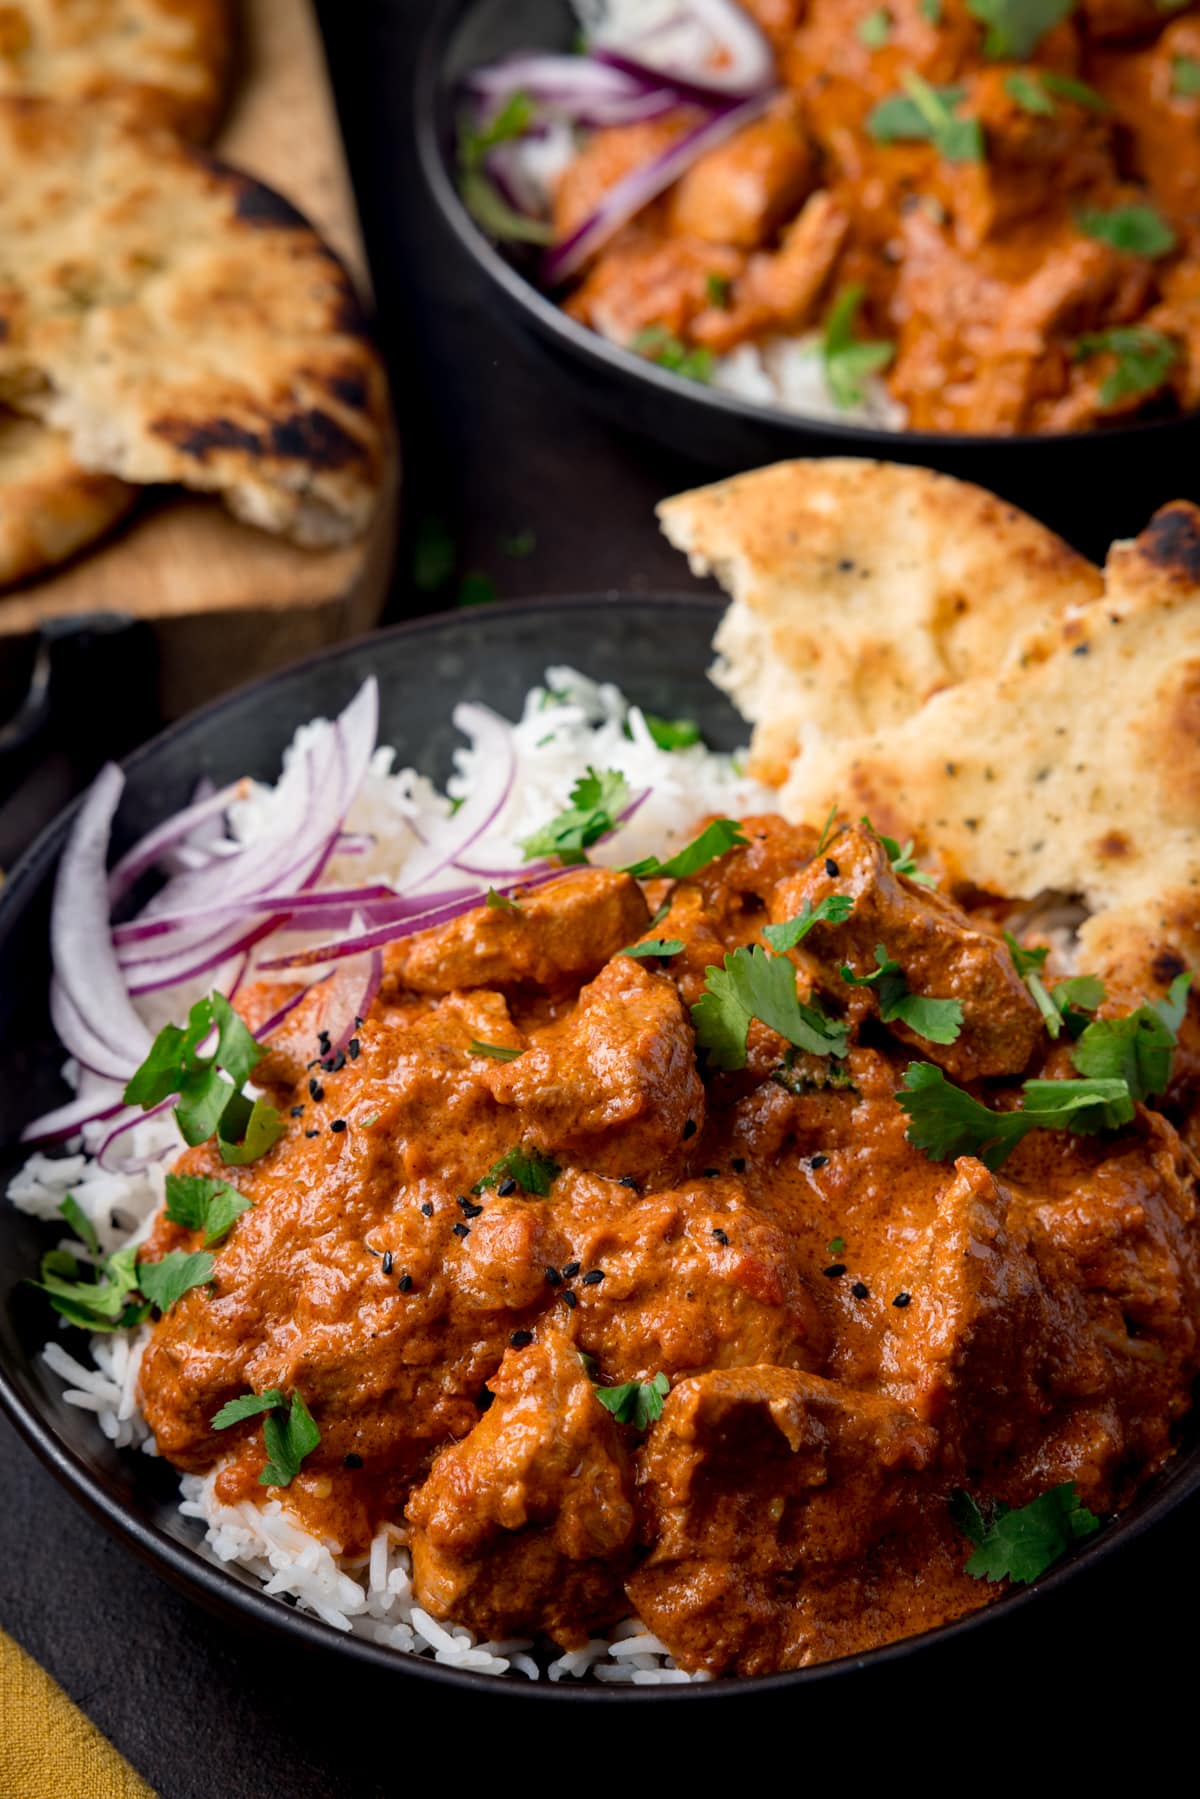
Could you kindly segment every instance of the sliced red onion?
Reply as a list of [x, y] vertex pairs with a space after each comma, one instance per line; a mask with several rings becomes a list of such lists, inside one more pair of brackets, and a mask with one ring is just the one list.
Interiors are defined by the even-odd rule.
[[297, 988], [281, 1007], [262, 1024], [255, 1029], [255, 1035], [258, 1042], [263, 1042], [277, 1030], [291, 1013], [312, 990], [311, 984]]
[[250, 782], [244, 779], [230, 784], [218, 792], [210, 792], [197, 798], [187, 807], [147, 834], [120, 859], [109, 875], [109, 901], [114, 904], [147, 872], [157, 864], [167, 852], [182, 845], [207, 823], [217, 822], [236, 800], [244, 797], [250, 790]]
[[132, 1071], [123, 1049], [99, 1034], [104, 1020], [86, 1021], [65, 991], [57, 977], [52, 977], [49, 1004], [51, 1022], [60, 1041], [85, 1070], [102, 1078], [117, 1081], [123, 1085]]
[[[135, 1011], [111, 941], [106, 860], [112, 823], [124, 786], [123, 772], [111, 762], [101, 771], [85, 797], [62, 854], [56, 878], [51, 910], [50, 933], [53, 972], [68, 1006], [63, 1015], [78, 1019], [85, 1028], [89, 1050], [99, 1041], [123, 1060], [128, 1078], [151, 1048], [152, 1037]], [[69, 1036], [62, 1036], [66, 1048], [76, 1053]]]
[[542, 265], [542, 278], [546, 286], [558, 286], [574, 274], [633, 217], [674, 183], [701, 157], [742, 129], [765, 110], [771, 97], [766, 93], [726, 107], [682, 135], [650, 162], [639, 166], [608, 189], [594, 212], [568, 237], [548, 251]]
[[60, 1141], [77, 1135], [84, 1125], [116, 1116], [123, 1108], [120, 1088], [109, 1083], [107, 1087], [107, 1096], [94, 1088], [90, 1093], [77, 1095], [74, 1099], [27, 1124], [20, 1134], [20, 1142], [39, 1142]]
[[478, 704], [460, 703], [453, 711], [453, 724], [471, 740], [475, 756], [475, 777], [472, 791], [436, 838], [421, 846], [401, 871], [400, 891], [414, 894], [427, 887], [430, 881], [455, 863], [494, 823], [511, 795], [515, 778], [516, 762], [511, 726], [488, 708]]
[[170, 1110], [177, 1097], [173, 1095], [148, 1110], [136, 1106], [120, 1109], [95, 1155], [100, 1166], [110, 1172], [136, 1173], [173, 1151], [175, 1146], [168, 1145], [158, 1152], [136, 1158], [129, 1158], [119, 1154], [119, 1144], [138, 1127], [150, 1119]]
[[[771, 45], [755, 21], [736, 0], [688, 0], [673, 20], [662, 21], [647, 31], [623, 39], [597, 40], [591, 45], [592, 58], [621, 72], [650, 81], [664, 81], [703, 96], [727, 99], [760, 94], [774, 83], [777, 71]], [[697, 36], [703, 40], [704, 48], [697, 49]]]
[[114, 929], [112, 938], [119, 944], [143, 942], [188, 926], [229, 914], [241, 916], [288, 910], [297, 915], [313, 909], [324, 910], [374, 901], [402, 903], [394, 890], [379, 882], [357, 888], [331, 889], [294, 894], [270, 893], [225, 901], [216, 897], [210, 906], [178, 913], [168, 913], [133, 920]]
[[366, 1019], [381, 984], [383, 971], [383, 958], [378, 948], [357, 960], [343, 964], [325, 981], [326, 995], [321, 1010], [320, 1030], [327, 1035], [330, 1047], [327, 1055], [334, 1056], [346, 1047], [361, 1021]]

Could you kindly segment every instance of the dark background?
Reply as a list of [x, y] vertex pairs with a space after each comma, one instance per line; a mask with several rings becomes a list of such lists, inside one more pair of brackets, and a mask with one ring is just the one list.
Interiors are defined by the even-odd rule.
[[[389, 1794], [428, 1778], [562, 1786], [669, 1766], [677, 1777], [701, 1761], [711, 1783], [723, 1769], [793, 1784], [819, 1763], [910, 1785], [939, 1761], [955, 1781], [992, 1777], [1054, 1738], [1078, 1766], [1097, 1745], [1152, 1739], [1163, 1725], [1177, 1671], [1190, 1665], [1200, 1582], [1194, 1545], [1200, 1506], [1192, 1505], [1093, 1579], [949, 1654], [766, 1702], [613, 1710], [465, 1698], [241, 1635], [168, 1589], [73, 1504], [0, 1421], [0, 1622], [48, 1669], [165, 1799], [250, 1799]], [[430, 9], [427, 0], [318, 0], [373, 267], [383, 345], [391, 365], [405, 454], [404, 531], [390, 617], [456, 603], [464, 591], [499, 595], [688, 587], [687, 567], [656, 533], [655, 501], [694, 480], [698, 472], [597, 422], [502, 324], [474, 272], [436, 219], [416, 167], [409, 100], [416, 46]], [[121, 705], [87, 711], [87, 737], [38, 748], [39, 777], [15, 797], [0, 788], [0, 864], [7, 864], [97, 760], [149, 734], [157, 722], [137, 705], [136, 645], [92, 643], [66, 676], [94, 696], [104, 657], [112, 659]]]

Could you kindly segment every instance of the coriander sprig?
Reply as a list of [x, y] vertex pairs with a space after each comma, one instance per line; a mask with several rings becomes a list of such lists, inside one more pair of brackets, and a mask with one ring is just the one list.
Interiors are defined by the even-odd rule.
[[[175, 1095], [174, 1115], [186, 1142], [194, 1147], [216, 1136], [222, 1161], [241, 1165], [260, 1158], [285, 1132], [286, 1127], [275, 1108], [261, 1097], [251, 1100], [241, 1089], [268, 1051], [257, 1043], [224, 994], [216, 992], [192, 1006], [186, 1028], [168, 1024], [158, 1033], [145, 1060], [125, 1087], [124, 1102], [150, 1111]], [[211, 1054], [201, 1054], [202, 1048], [215, 1034], [216, 1042]]]

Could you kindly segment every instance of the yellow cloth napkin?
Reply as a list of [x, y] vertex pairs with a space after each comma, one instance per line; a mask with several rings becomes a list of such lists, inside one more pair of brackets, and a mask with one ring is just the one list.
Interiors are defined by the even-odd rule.
[[45, 1672], [8, 1637], [0, 1631], [0, 1794], [5, 1799], [156, 1799], [151, 1790]]

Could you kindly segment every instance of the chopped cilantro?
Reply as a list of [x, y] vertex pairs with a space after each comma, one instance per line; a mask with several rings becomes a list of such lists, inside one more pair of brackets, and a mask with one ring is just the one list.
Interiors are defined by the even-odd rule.
[[796, 1047], [817, 1055], [843, 1057], [849, 1052], [847, 1026], [828, 1017], [817, 1007], [798, 1000], [795, 966], [785, 957], [769, 955], [761, 945], [752, 945], [725, 954], [723, 969], [708, 966], [705, 993], [691, 1009], [698, 1044], [717, 1069], [734, 1070], [746, 1066], [749, 1025], [755, 1017]]
[[469, 1053], [476, 1056], [486, 1057], [503, 1062], [508, 1062], [516, 1059], [524, 1052], [517, 1048], [492, 1044], [476, 1040], [472, 1040], [469, 1045]]
[[1069, 1035], [1076, 1039], [1087, 1026], [1090, 1014], [1095, 1012], [1106, 996], [1103, 981], [1094, 975], [1079, 975], [1060, 982], [1051, 990], [1050, 996], [1061, 1017]]
[[1123, 252], [1150, 258], [1161, 257], [1175, 248], [1177, 240], [1174, 230], [1152, 204], [1134, 203], [1107, 208], [1097, 207], [1082, 208], [1076, 215], [1076, 222], [1082, 232]]
[[60, 1213], [93, 1257], [98, 1258], [100, 1253], [99, 1241], [94, 1227], [72, 1194], [67, 1194], [59, 1206]]
[[868, 49], [875, 50], [885, 45], [891, 36], [892, 22], [891, 14], [886, 6], [880, 6], [864, 17], [858, 24], [857, 31], [858, 38]]
[[1109, 101], [1094, 88], [1077, 77], [1046, 69], [1039, 71], [1037, 77], [1042, 87], [1054, 95], [1077, 104], [1096, 113], [1105, 113], [1111, 110]]
[[935, 26], [939, 25], [942, 20], [942, 0], [920, 0], [920, 14], [925, 21]]
[[521, 911], [520, 901], [497, 891], [490, 886], [483, 902], [487, 908], [515, 911]]
[[212, 1428], [221, 1430], [264, 1412], [283, 1407], [286, 1403], [285, 1396], [279, 1388], [272, 1388], [260, 1394], [249, 1393], [226, 1403], [210, 1420]]
[[927, 1063], [911, 1063], [904, 1073], [904, 1091], [897, 1095], [899, 1105], [910, 1115], [906, 1138], [936, 1162], [968, 1154], [976, 1156], [994, 1172], [1033, 1128], [1063, 1129], [1090, 1134], [1119, 1128], [1132, 1120], [1135, 1108], [1124, 1079], [1030, 1080], [1023, 1083], [1024, 1107], [1003, 1113], [990, 1108], [947, 1080], [941, 1069]]
[[914, 841], [910, 838], [903, 846], [895, 839], [877, 830], [872, 824], [869, 818], [864, 815], [861, 821], [878, 839], [888, 856], [892, 871], [918, 885], [933, 887], [938, 884], [937, 877], [919, 868], [913, 856]]
[[652, 325], [638, 332], [631, 341], [630, 348], [646, 359], [682, 377], [706, 384], [711, 382], [716, 360], [708, 347], [690, 347], [661, 325]]
[[[285, 1127], [274, 1108], [261, 1099], [251, 1103], [239, 1090], [267, 1052], [255, 1040], [225, 996], [217, 992], [193, 1005], [185, 1029], [169, 1024], [158, 1033], [147, 1057], [125, 1088], [125, 1103], [150, 1110], [174, 1095], [179, 1096], [173, 1112], [187, 1144], [195, 1146], [216, 1135], [224, 1161], [242, 1163], [257, 1159], [284, 1133]], [[216, 1032], [216, 1045], [211, 1055], [200, 1055], [201, 1046]]]
[[457, 559], [456, 547], [443, 519], [429, 515], [420, 521], [417, 528], [413, 562], [413, 583], [421, 592], [434, 592], [448, 583], [454, 572]]
[[618, 1422], [632, 1425], [641, 1432], [661, 1416], [665, 1399], [671, 1389], [668, 1375], [661, 1371], [649, 1382], [628, 1382], [612, 1387], [595, 1386], [595, 1397], [613, 1416]]
[[854, 283], [840, 292], [825, 318], [821, 343], [821, 356], [827, 385], [836, 405], [845, 411], [864, 403], [864, 380], [888, 367], [895, 354], [895, 345], [889, 341], [860, 339], [855, 336], [855, 322], [865, 291], [862, 283]]
[[1171, 92], [1175, 97], [1193, 97], [1200, 96], [1200, 60], [1184, 55], [1174, 55], [1172, 60]]
[[984, 161], [985, 145], [982, 127], [976, 118], [957, 116], [954, 109], [966, 98], [966, 89], [960, 86], [934, 87], [911, 69], [902, 77], [904, 93], [889, 96], [877, 103], [867, 118], [866, 127], [870, 136], [884, 144], [909, 141], [928, 141], [948, 162]]
[[846, 1242], [844, 1238], [840, 1236], [835, 1236], [827, 1243], [826, 1247], [827, 1253], [835, 1257], [841, 1255], [845, 1250], [846, 1246]]
[[844, 981], [853, 986], [875, 986], [882, 1022], [902, 1021], [923, 1038], [939, 1044], [952, 1044], [959, 1038], [963, 1020], [963, 1007], [957, 999], [932, 998], [914, 994], [910, 991], [900, 964], [889, 956], [883, 944], [877, 944], [874, 953], [877, 968], [869, 974], [860, 977], [846, 964], [839, 970]]
[[473, 1191], [479, 1193], [486, 1189], [496, 1187], [511, 1177], [527, 1194], [543, 1197], [549, 1196], [554, 1181], [562, 1170], [553, 1160], [534, 1147], [526, 1145], [516, 1145], [500, 1157], [483, 1177], [475, 1183]]
[[537, 547], [537, 538], [533, 529], [527, 527], [502, 539], [500, 545], [503, 554], [511, 559], [526, 559], [534, 553]]
[[985, 55], [995, 60], [1024, 61], [1030, 56], [1044, 35], [1067, 17], [1074, 10], [1075, 0], [967, 0], [967, 11], [987, 28], [983, 46]]
[[1038, 73], [1025, 70], [1014, 70], [1005, 77], [1004, 86], [1008, 95], [1021, 110], [1032, 115], [1054, 116], [1056, 112], [1055, 104]]
[[589, 766], [585, 775], [576, 782], [570, 794], [570, 804], [544, 827], [523, 841], [521, 847], [526, 860], [555, 855], [566, 865], [586, 862], [585, 850], [616, 827], [618, 814], [629, 801], [629, 787], [624, 775], [611, 769], [600, 772]]
[[706, 278], [705, 288], [707, 301], [712, 306], [722, 310], [727, 309], [730, 303], [732, 284], [730, 278], [716, 273], [709, 273]]
[[1041, 977], [1041, 971], [1049, 953], [1046, 947], [1026, 949], [1006, 930], [1003, 937], [1008, 947], [1017, 973], [1023, 981], [1042, 1015], [1049, 1035], [1056, 1040], [1062, 1031], [1062, 1015], [1045, 987]]
[[782, 955], [795, 947], [817, 923], [841, 924], [850, 916], [854, 909], [854, 900], [848, 895], [832, 894], [821, 900], [815, 908], [806, 899], [800, 914], [786, 922], [764, 927], [762, 934], [769, 947]]
[[699, 836], [666, 861], [653, 857], [647, 858], [625, 868], [624, 872], [642, 880], [664, 878], [683, 879], [696, 873], [723, 854], [748, 842], [736, 821], [728, 819], [717, 819], [706, 826]]
[[796, 1097], [817, 1091], [838, 1090], [857, 1092], [855, 1084], [848, 1070], [832, 1061], [826, 1061], [813, 1068], [808, 1065], [801, 1067], [796, 1066], [796, 1051], [790, 1049], [781, 1065], [771, 1071], [771, 1081]]
[[461, 608], [494, 603], [498, 597], [495, 583], [488, 574], [478, 571], [472, 571], [464, 575], [459, 585], [455, 603]]
[[149, 1308], [132, 1297], [137, 1289], [136, 1247], [128, 1246], [105, 1258], [96, 1272], [99, 1278], [81, 1279], [79, 1265], [74, 1257], [62, 1250], [52, 1250], [43, 1255], [40, 1267], [40, 1280], [28, 1283], [47, 1294], [54, 1311], [79, 1328], [96, 1333], [109, 1333], [139, 1323], [147, 1316]]
[[286, 1124], [274, 1106], [260, 1096], [252, 1101], [238, 1092], [228, 1103], [221, 1117], [217, 1135], [218, 1146], [222, 1161], [231, 1165], [244, 1166], [261, 1158], [286, 1132]]
[[1128, 1015], [1112, 1019], [1095, 1019], [1085, 1027], [1072, 1052], [1072, 1061], [1081, 1074], [1089, 1078], [1124, 1081], [1133, 1100], [1143, 1101], [1166, 1090], [1170, 1082], [1174, 1047], [1187, 1007], [1192, 971], [1185, 971], [1172, 982], [1166, 1000], [1146, 1003]]
[[665, 939], [659, 938], [644, 941], [622, 949], [619, 954], [635, 959], [658, 957], [668, 958], [678, 954], [684, 949], [684, 942], [676, 938]]
[[301, 1394], [297, 1390], [293, 1395], [286, 1420], [281, 1418], [277, 1409], [273, 1409], [265, 1415], [263, 1431], [268, 1460], [259, 1477], [259, 1485], [283, 1487], [289, 1486], [298, 1472], [302, 1461], [320, 1442], [320, 1432]]
[[487, 172], [486, 163], [489, 152], [501, 144], [525, 135], [533, 121], [534, 107], [528, 95], [515, 92], [484, 126], [476, 126], [467, 115], [460, 116], [458, 132], [459, 189], [464, 205], [484, 231], [497, 238], [549, 246], [554, 237], [553, 224], [518, 212], [507, 202]]
[[950, 1503], [953, 1520], [975, 1548], [965, 1567], [967, 1574], [993, 1582], [1006, 1578], [1026, 1585], [1035, 1580], [1064, 1555], [1075, 1542], [1096, 1532], [1101, 1521], [1080, 1502], [1075, 1482], [1066, 1482], [1047, 1491], [1025, 1506], [1014, 1510], [999, 1501], [982, 1509], [970, 1495], [960, 1491]]
[[643, 713], [643, 718], [650, 736], [657, 747], [666, 751], [673, 751], [693, 746], [701, 741], [700, 729], [694, 721], [686, 719], [671, 720], [649, 713]]
[[166, 1178], [166, 1216], [186, 1229], [203, 1231], [205, 1247], [211, 1247], [229, 1231], [237, 1217], [252, 1207], [252, 1202], [229, 1183], [219, 1179], [196, 1176], [168, 1174]]
[[1104, 997], [1104, 987], [1097, 977], [1085, 975], [1070, 978], [1059, 983], [1051, 990], [1047, 990], [1042, 979], [1042, 969], [1049, 953], [1046, 947], [1031, 949], [1021, 946], [1007, 930], [1004, 937], [1017, 972], [1025, 983], [1043, 1018], [1049, 1035], [1057, 1040], [1065, 1024], [1070, 1035], [1078, 1036], [1087, 1024], [1086, 1013], [1094, 1012]]
[[1148, 394], [1162, 387], [1178, 359], [1179, 351], [1175, 342], [1163, 333], [1143, 325], [1110, 328], [1081, 336], [1072, 345], [1072, 359], [1079, 362], [1101, 354], [1111, 354], [1115, 359], [1114, 367], [1104, 378], [1099, 391], [1100, 405], [1110, 407], [1125, 399]]
[[205, 1285], [212, 1279], [215, 1258], [207, 1251], [187, 1252], [175, 1250], [155, 1262], [142, 1263], [137, 1267], [138, 1286], [147, 1299], [161, 1312], [165, 1313], [185, 1294], [194, 1287]]
[[838, 812], [838, 804], [836, 800], [831, 807], [824, 824], [814, 853], [816, 858], [822, 856], [828, 844]]

